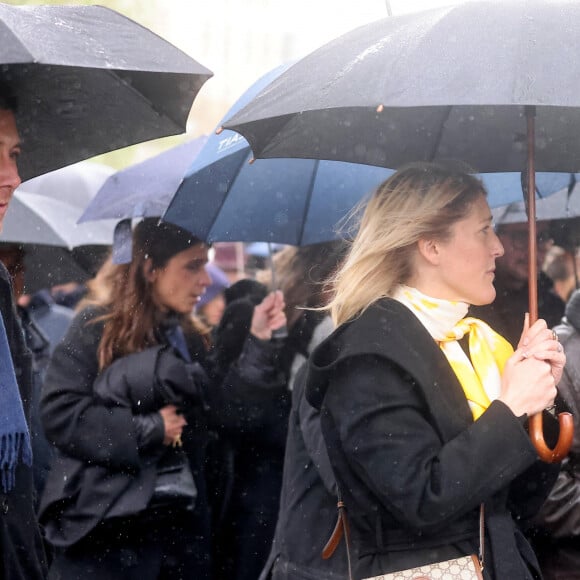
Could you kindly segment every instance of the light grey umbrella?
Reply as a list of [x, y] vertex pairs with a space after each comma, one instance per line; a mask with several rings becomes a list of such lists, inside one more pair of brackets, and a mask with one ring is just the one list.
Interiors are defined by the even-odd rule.
[[114, 224], [111, 220], [81, 224], [76, 223], [82, 211], [80, 208], [65, 202], [42, 195], [18, 190], [14, 195], [6, 215], [3, 228], [0, 234], [0, 242], [8, 242], [24, 244], [38, 244], [63, 247], [71, 250], [76, 247], [87, 245], [112, 245]]
[[24, 191], [58, 199], [76, 207], [83, 209], [92, 201], [99, 189], [111, 175], [115, 173], [115, 169], [106, 164], [88, 160], [78, 162], [44, 174], [23, 182], [19, 188]]
[[113, 239], [115, 221], [111, 220], [79, 225], [77, 221], [85, 207], [94, 196], [101, 185], [115, 171], [112, 167], [94, 162], [84, 161], [43, 175], [23, 183], [15, 193], [3, 223], [3, 229], [0, 233], [0, 243], [12, 243], [23, 245], [25, 250], [25, 286], [28, 293], [39, 289], [71, 281], [83, 282], [92, 276], [108, 252]]

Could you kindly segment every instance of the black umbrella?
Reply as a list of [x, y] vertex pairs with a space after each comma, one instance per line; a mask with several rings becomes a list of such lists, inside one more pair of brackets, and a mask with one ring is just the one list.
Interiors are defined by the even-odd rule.
[[20, 171], [22, 178], [26, 179], [98, 154], [155, 138], [184, 132], [192, 102], [203, 84], [213, 73], [151, 31], [116, 12], [100, 6], [13, 6], [0, 4], [0, 79], [8, 84], [18, 101], [17, 122], [23, 143]]
[[[536, 280], [535, 221], [535, 170], [575, 172], [580, 169], [580, 45], [580, 3], [573, 0], [492, 0], [485, 2], [474, 2], [377, 21], [359, 28], [327, 44], [301, 60], [265, 88], [251, 103], [231, 118], [223, 127], [240, 132], [249, 142], [256, 158], [285, 157], [320, 158], [395, 167], [408, 161], [460, 158], [482, 172], [526, 171], [530, 232], [530, 280]], [[531, 418], [531, 437], [542, 458], [551, 462], [565, 456], [572, 441], [572, 417], [560, 414], [561, 439], [553, 451], [543, 441], [540, 416]], [[530, 319], [537, 319], [537, 286], [530, 282]]]

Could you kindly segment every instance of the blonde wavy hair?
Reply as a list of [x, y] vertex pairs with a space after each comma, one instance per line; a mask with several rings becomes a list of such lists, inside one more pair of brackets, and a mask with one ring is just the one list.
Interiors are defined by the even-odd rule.
[[467, 216], [473, 202], [486, 192], [481, 181], [463, 170], [434, 163], [414, 163], [401, 168], [381, 185], [367, 203], [363, 213], [361, 208], [355, 208], [354, 212], [362, 213], [357, 235], [343, 264], [333, 279], [333, 296], [327, 307], [336, 326], [358, 317], [375, 301], [390, 296], [398, 285], [407, 282], [413, 274], [414, 256], [418, 240], [425, 238], [444, 240], [448, 238], [453, 224]]

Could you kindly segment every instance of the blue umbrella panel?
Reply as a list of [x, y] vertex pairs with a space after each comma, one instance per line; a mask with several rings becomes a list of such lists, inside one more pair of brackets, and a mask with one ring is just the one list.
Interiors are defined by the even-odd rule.
[[[260, 160], [250, 163], [252, 152], [246, 140], [235, 132], [225, 131], [211, 136], [191, 166], [163, 218], [191, 232], [207, 242], [223, 241], [272, 242], [296, 245], [306, 245], [328, 241], [337, 238], [337, 226], [366, 193], [373, 190], [393, 172], [388, 169], [351, 163], [305, 159], [288, 159]], [[291, 65], [287, 64], [275, 69], [254, 83], [231, 108], [226, 116], [231, 116], [248, 102], [262, 89]]]
[[[299, 245], [320, 243], [352, 234], [351, 211], [361, 200], [392, 174], [392, 170], [373, 166], [337, 161], [305, 159], [260, 159], [252, 162], [252, 153], [248, 142], [236, 132], [225, 130], [209, 137], [206, 144], [192, 163], [170, 204], [163, 218], [191, 232], [199, 238], [209, 242], [223, 241], [266, 242]], [[517, 173], [481, 174], [489, 193], [491, 207], [522, 199], [521, 175]], [[288, 64], [275, 69], [254, 83], [231, 108], [225, 118], [231, 117], [267, 85], [288, 68]], [[549, 195], [567, 186], [570, 175], [566, 173], [539, 173], [537, 177], [537, 189], [541, 195]]]
[[295, 245], [307, 245], [333, 240], [343, 231], [349, 231], [346, 221], [339, 227], [344, 219], [365, 194], [373, 190], [393, 172], [382, 168], [332, 161], [292, 159], [260, 160], [248, 164], [251, 153], [248, 148], [185, 179], [163, 218], [192, 232], [196, 236], [209, 242], [221, 241], [272, 242]]

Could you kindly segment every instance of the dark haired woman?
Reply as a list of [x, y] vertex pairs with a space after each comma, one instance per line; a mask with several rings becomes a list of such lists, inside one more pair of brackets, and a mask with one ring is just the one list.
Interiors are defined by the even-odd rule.
[[[133, 261], [127, 265], [108, 266], [95, 304], [79, 312], [63, 342], [57, 347], [48, 370], [41, 411], [47, 437], [59, 450], [48, 479], [39, 512], [48, 540], [58, 549], [49, 577], [68, 579], [173, 579], [210, 577], [210, 504], [204, 471], [207, 445], [211, 437], [209, 423], [221, 428], [252, 429], [259, 416], [259, 409], [247, 409], [245, 391], [264, 386], [244, 380], [245, 365], [250, 365], [253, 381], [257, 357], [266, 374], [270, 353], [268, 339], [272, 331], [285, 323], [282, 296], [272, 293], [257, 307], [241, 357], [245, 359], [218, 373], [210, 364], [207, 337], [190, 315], [210, 280], [205, 270], [208, 247], [185, 231], [155, 219], [146, 219], [137, 225], [133, 237]], [[171, 454], [170, 449], [183, 446], [197, 489], [196, 503], [181, 500], [159, 507], [157, 488], [158, 459]], [[234, 384], [245, 395], [237, 399]]]

